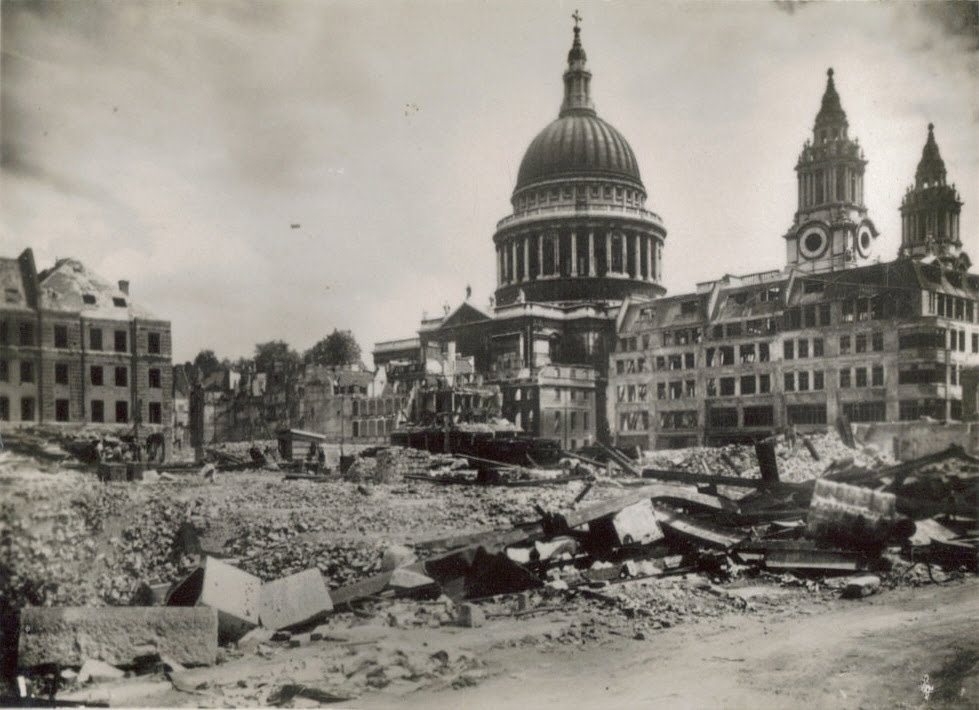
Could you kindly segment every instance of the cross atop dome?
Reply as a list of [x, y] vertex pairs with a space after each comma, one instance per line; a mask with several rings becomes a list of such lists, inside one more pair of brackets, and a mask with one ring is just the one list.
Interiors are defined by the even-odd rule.
[[575, 23], [573, 28], [574, 36], [572, 47], [568, 55], [568, 68], [564, 74], [565, 94], [561, 109], [560, 115], [563, 116], [570, 112], [589, 112], [594, 115], [595, 110], [590, 95], [590, 84], [591, 74], [586, 67], [587, 57], [580, 40], [580, 30], [579, 23], [582, 19], [577, 10], [571, 15]]

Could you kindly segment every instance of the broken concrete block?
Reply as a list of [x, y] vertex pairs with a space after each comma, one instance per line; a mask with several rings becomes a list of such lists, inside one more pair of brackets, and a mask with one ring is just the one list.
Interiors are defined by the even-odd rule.
[[99, 682], [117, 680], [125, 677], [125, 672], [118, 668], [103, 661], [90, 659], [86, 659], [79, 671], [77, 678], [79, 684], [84, 684], [90, 681]]
[[646, 545], [663, 538], [663, 533], [658, 523], [650, 499], [645, 499], [620, 511], [611, 519], [620, 543], [626, 545], [631, 544]]
[[399, 567], [405, 566], [413, 563], [417, 559], [413, 551], [408, 547], [401, 545], [394, 545], [387, 548], [383, 554], [381, 568], [382, 571], [392, 571]]
[[281, 629], [311, 622], [323, 617], [333, 609], [331, 598], [319, 569], [309, 569], [262, 585], [259, 606], [259, 618], [262, 625], [271, 629]]
[[437, 592], [439, 588], [435, 581], [431, 578], [425, 575], [403, 567], [399, 567], [393, 571], [388, 586], [398, 592], [409, 592], [431, 588], [433, 592]]
[[842, 591], [842, 597], [849, 599], [867, 597], [879, 591], [881, 584], [880, 578], [875, 575], [863, 575], [849, 580]]
[[476, 605], [472, 604], [462, 604], [459, 608], [457, 620], [460, 625], [470, 628], [475, 628], [482, 627], [485, 623], [485, 615], [482, 609]]
[[[807, 519], [807, 535], [813, 539], [828, 541], [836, 544], [859, 548], [883, 547], [897, 524], [896, 497], [893, 493], [883, 493], [860, 487], [818, 478], [815, 485]], [[907, 535], [914, 533], [912, 528]]]
[[221, 644], [237, 640], [259, 623], [259, 605], [261, 586], [259, 578], [209, 556], [204, 566], [196, 570], [169, 593], [167, 600], [167, 606], [192, 606], [199, 605], [211, 607], [218, 610], [218, 637]]
[[79, 666], [87, 659], [99, 660], [115, 665], [130, 665], [136, 658], [152, 653], [164, 654], [186, 665], [209, 665], [215, 662], [217, 650], [218, 623], [214, 609], [199, 608], [135, 607], [26, 607], [21, 612], [18, 666], [25, 668], [50, 663], [65, 666]]

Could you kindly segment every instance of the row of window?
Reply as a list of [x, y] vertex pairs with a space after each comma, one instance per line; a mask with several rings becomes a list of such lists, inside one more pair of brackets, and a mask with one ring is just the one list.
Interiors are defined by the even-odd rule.
[[[19, 383], [27, 384], [36, 382], [35, 362], [28, 360], [20, 360], [19, 365]], [[69, 363], [55, 363], [54, 374], [54, 382], [58, 385], [69, 385]], [[118, 387], [125, 387], [129, 385], [129, 368], [125, 366], [117, 366], [112, 369], [114, 375], [113, 384]], [[101, 366], [90, 366], [90, 381], [93, 386], [101, 386], [105, 384], [104, 369], [111, 369]], [[162, 388], [162, 371], [158, 368], [149, 368], [148, 373], [148, 387], [157, 389]], [[9, 365], [7, 359], [0, 359], [0, 382], [10, 382]]]
[[[31, 321], [18, 321], [17, 326], [17, 346], [33, 347], [37, 345], [35, 323]], [[68, 326], [64, 324], [54, 324], [53, 331], [55, 348], [65, 349], [69, 348], [69, 339]], [[128, 352], [128, 330], [113, 330], [113, 352]], [[99, 328], [90, 328], [89, 333], [89, 349], [93, 351], [104, 351], [103, 330]], [[160, 332], [148, 332], [147, 337], [147, 352], [151, 354], [160, 354], [162, 341]], [[8, 345], [10, 340], [8, 321], [0, 321], [0, 345]]]
[[633, 412], [624, 412], [619, 414], [619, 432], [640, 431], [645, 431], [649, 429], [649, 411], [635, 411]]
[[[20, 421], [34, 421], [36, 417], [36, 400], [32, 397], [22, 397], [20, 401]], [[90, 400], [90, 421], [96, 423], [106, 423], [105, 401], [101, 400]], [[59, 422], [70, 422], [70, 401], [66, 399], [55, 399], [55, 420]], [[115, 405], [115, 423], [129, 423], [129, 402], [124, 400], [116, 400]], [[148, 423], [153, 424], [162, 424], [162, 402], [150, 402], [147, 406]], [[0, 395], [0, 421], [10, 421], [10, 402], [8, 397]]]
[[744, 375], [739, 378], [733, 377], [723, 377], [718, 380], [710, 377], [707, 381], [706, 389], [708, 397], [721, 396], [736, 396], [736, 385], [740, 383], [740, 394], [745, 395], [771, 393], [771, 375], [766, 373], [757, 376], [753, 375]]
[[[708, 347], [705, 351], [705, 366], [710, 367], [723, 367], [739, 363], [770, 362], [770, 348], [768, 343], [745, 343], [737, 346]], [[871, 333], [848, 334], [839, 336], [839, 355], [847, 355], [854, 353], [879, 352], [884, 350], [884, 332], [875, 331]], [[900, 333], [899, 342], [900, 349], [933, 348], [945, 348], [946, 329], [936, 328]], [[820, 338], [805, 339], [790, 339], [783, 341], [783, 360], [789, 360], [825, 356], [824, 340]], [[692, 352], [657, 357], [652, 362], [655, 370], [671, 370], [692, 369], [696, 368], [696, 354]], [[646, 357], [616, 360], [616, 374], [632, 374], [646, 372]], [[949, 349], [966, 352], [966, 331], [950, 330]], [[972, 353], [979, 353], [979, 333], [973, 333], [971, 337]]]
[[898, 384], [943, 384], [947, 382], [952, 385], [959, 385], [959, 366], [955, 364], [946, 365], [941, 363], [912, 363], [899, 365], [898, 378]]
[[352, 416], [392, 415], [403, 405], [400, 400], [392, 399], [367, 399], [365, 400], [353, 400], [352, 405]]
[[684, 411], [665, 412], [661, 412], [659, 418], [659, 427], [664, 430], [683, 429], [697, 428], [699, 419], [697, 410], [682, 410]]
[[354, 438], [367, 437], [373, 437], [389, 435], [393, 431], [394, 423], [394, 418], [388, 418], [386, 419], [354, 420], [352, 423], [352, 435]]
[[935, 292], [929, 292], [927, 315], [936, 315], [951, 319], [972, 323], [974, 323], [977, 310], [975, 302], [971, 300]]
[[822, 338], [814, 338], [812, 339], [799, 339], [795, 340], [789, 339], [783, 341], [783, 359], [788, 360], [797, 359], [805, 359], [810, 357], [810, 351], [812, 357], [824, 357], [824, 343]]
[[[707, 422], [710, 427], [729, 428], [744, 426], [772, 426], [774, 422], [774, 408], [770, 406], [745, 406], [743, 410], [743, 423], [739, 424], [738, 409], [733, 407], [714, 407], [707, 410]], [[945, 401], [940, 399], [899, 400], [899, 420], [912, 421], [924, 417], [945, 420]], [[886, 422], [886, 401], [878, 400], [842, 403], [843, 414], [853, 423]], [[823, 425], [827, 423], [827, 409], [825, 403], [788, 405], [785, 410], [788, 424], [805, 425]], [[659, 427], [664, 430], [693, 429], [698, 426], [698, 412], [694, 410], [659, 412]], [[648, 419], [645, 412], [620, 413], [620, 432], [647, 428]], [[961, 420], [961, 401], [953, 400], [949, 403], [951, 419]]]
[[[841, 323], [850, 323], [884, 319], [892, 317], [910, 317], [914, 310], [912, 300], [907, 294], [892, 294], [888, 296], [861, 297], [841, 300]], [[833, 325], [831, 303], [825, 302], [786, 309], [782, 315], [782, 327], [785, 331]], [[928, 313], [971, 323], [976, 321], [977, 309], [973, 301], [933, 292], [929, 296]], [[778, 318], [763, 318], [711, 326], [709, 333], [711, 339], [739, 337], [743, 335], [770, 334], [779, 331]], [[662, 331], [662, 345], [667, 346], [701, 342], [703, 332], [700, 327]], [[778, 299], [778, 288], [757, 292], [741, 292], [731, 296], [734, 303], [745, 304], [754, 296], [762, 301]], [[637, 342], [635, 338], [620, 338], [619, 351], [637, 350]], [[681, 304], [681, 314], [698, 313], [699, 301], [692, 300]], [[655, 306], [641, 308], [639, 321], [652, 320], [655, 313]], [[823, 289], [812, 285], [822, 283], [806, 281], [804, 291], [808, 293]], [[643, 335], [643, 350], [649, 348], [649, 335]]]
[[844, 368], [839, 370], [839, 388], [861, 387], [865, 387], [869, 386], [878, 387], [884, 386], [884, 370], [882, 366], [875, 366], [870, 369], [870, 379], [868, 384], [868, 368], [864, 367], [852, 368], [852, 378], [850, 368]]
[[[927, 417], [938, 420], [945, 420], [945, 412], [946, 402], [942, 399], [922, 399], [918, 400], [899, 400], [899, 420], [904, 421], [912, 421]], [[962, 400], [950, 400], [949, 405], [949, 415], [951, 419], [961, 420], [962, 410]]]
[[[913, 421], [923, 417], [945, 421], [945, 401], [940, 399], [899, 400], [899, 421]], [[886, 422], [886, 402], [877, 400], [846, 403], [842, 405], [843, 413], [852, 423]], [[795, 425], [825, 425], [827, 421], [827, 409], [825, 403], [788, 405], [786, 409], [787, 423]], [[695, 429], [698, 425], [698, 412], [693, 410], [670, 412], [660, 412], [659, 425], [662, 430]], [[708, 426], [718, 428], [733, 428], [739, 426], [738, 408], [710, 408], [707, 413]], [[743, 407], [743, 426], [772, 426], [774, 422], [774, 408], [770, 406]], [[645, 411], [619, 414], [620, 431], [645, 430], [649, 424]], [[960, 400], [950, 400], [949, 405], [949, 419], [961, 420], [962, 404]]]
[[[859, 333], [851, 337], [850, 335], [842, 335], [839, 339], [839, 354], [846, 355], [852, 352], [859, 353], [863, 353], [868, 351], [868, 333]], [[870, 334], [869, 343], [872, 350], [876, 352], [883, 351], [884, 347], [883, 332], [874, 332]]]
[[561, 190], [555, 189], [543, 190], [520, 197], [517, 202], [517, 209], [522, 210], [539, 205], [554, 204], [563, 200], [582, 199], [590, 196], [593, 199], [614, 200], [621, 203], [638, 207], [642, 205], [642, 196], [639, 191], [620, 187], [590, 185], [592, 186], [578, 185], [574, 187], [566, 186]]
[[[965, 330], [938, 328], [917, 328], [913, 330], [901, 331], [899, 335], [899, 349], [917, 349], [921, 348], [946, 349], [953, 351], [967, 352], [967, 334]], [[979, 333], [971, 333], [971, 353], [979, 353]]]

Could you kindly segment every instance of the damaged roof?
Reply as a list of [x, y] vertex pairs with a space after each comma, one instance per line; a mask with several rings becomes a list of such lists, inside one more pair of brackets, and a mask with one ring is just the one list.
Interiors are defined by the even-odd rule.
[[88, 269], [78, 260], [66, 258], [58, 260], [54, 266], [40, 274], [41, 307], [50, 310], [81, 313], [88, 317], [107, 319], [142, 319], [161, 320], [157, 316], [140, 306], [131, 302], [129, 296], [118, 287]]

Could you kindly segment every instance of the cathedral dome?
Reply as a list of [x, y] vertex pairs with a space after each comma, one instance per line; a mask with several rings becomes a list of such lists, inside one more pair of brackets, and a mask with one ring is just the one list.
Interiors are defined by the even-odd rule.
[[586, 176], [610, 178], [628, 181], [641, 189], [642, 183], [636, 158], [631, 147], [619, 131], [589, 110], [570, 110], [544, 128], [532, 141], [521, 162], [515, 190], [518, 191], [530, 185], [548, 180]]

